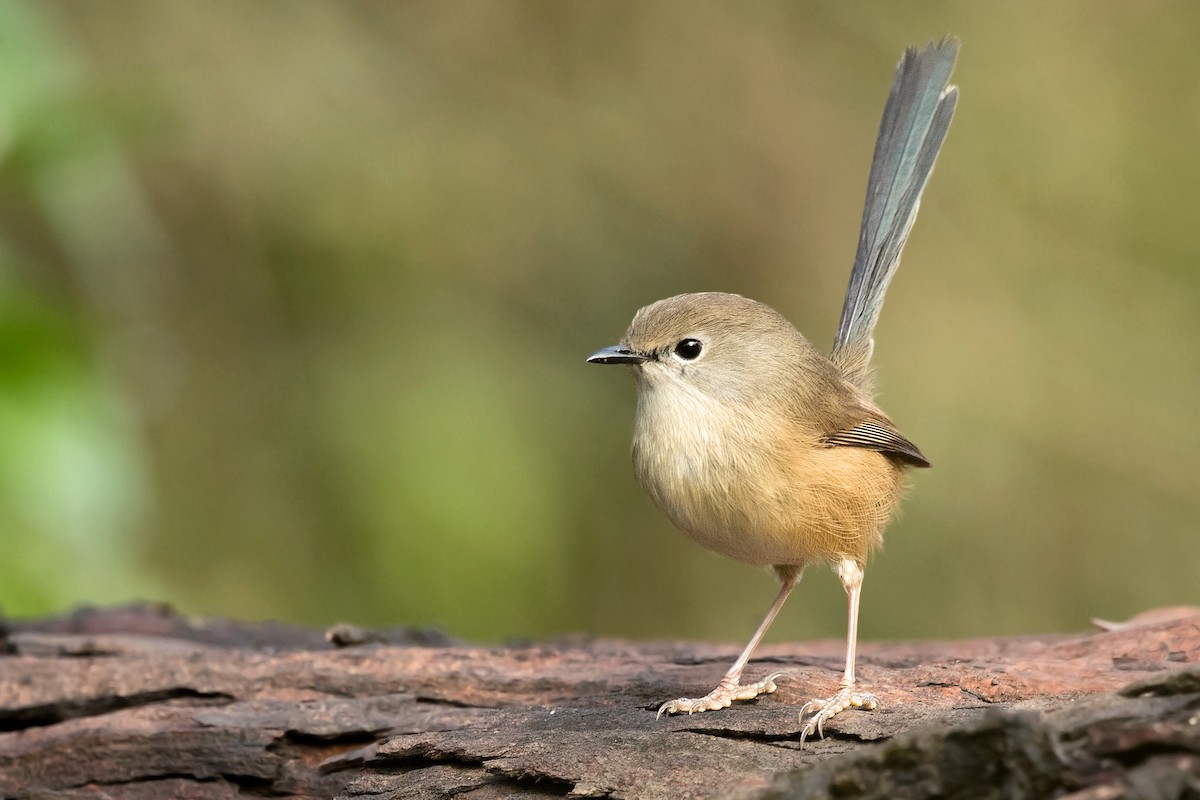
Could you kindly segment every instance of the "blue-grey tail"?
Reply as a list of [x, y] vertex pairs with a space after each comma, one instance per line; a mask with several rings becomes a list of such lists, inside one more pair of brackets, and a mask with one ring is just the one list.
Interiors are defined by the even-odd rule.
[[947, 85], [959, 51], [958, 39], [947, 38], [919, 49], [910, 47], [902, 56], [884, 109], [870, 173], [857, 253], [831, 357], [845, 377], [869, 391], [872, 383], [869, 362], [873, 346], [872, 332], [879, 316], [886, 290], [899, 264], [901, 252], [917, 214], [920, 198], [950, 125], [956, 107], [958, 88]]

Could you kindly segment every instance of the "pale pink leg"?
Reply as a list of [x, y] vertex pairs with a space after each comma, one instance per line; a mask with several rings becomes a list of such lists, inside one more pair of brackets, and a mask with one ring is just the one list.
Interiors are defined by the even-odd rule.
[[749, 643], [713, 691], [701, 698], [682, 698], [664, 703], [658, 710], [656, 719], [664, 714], [693, 713], [729, 707], [733, 701], [754, 699], [760, 694], [773, 693], [776, 689], [775, 679], [785, 673], [775, 672], [757, 682], [743, 687], [740, 683], [741, 675], [754, 650], [765, 634], [790, 593], [801, 577], [803, 567], [776, 567], [782, 583], [779, 593]]
[[849, 609], [846, 664], [844, 675], [837, 694], [822, 701], [810, 701], [803, 706], [800, 713], [801, 721], [810, 708], [816, 711], [801, 731], [801, 744], [808, 737], [814, 734], [823, 738], [823, 724], [848, 708], [872, 710], [878, 707], [878, 699], [870, 693], [855, 691], [855, 664], [859, 603], [864, 570], [855, 560], [844, 559], [837, 564], [837, 573], [848, 595]]

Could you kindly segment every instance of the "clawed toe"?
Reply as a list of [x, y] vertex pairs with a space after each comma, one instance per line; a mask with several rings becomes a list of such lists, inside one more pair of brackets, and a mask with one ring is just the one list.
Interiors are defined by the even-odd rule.
[[807, 738], [815, 734], [819, 738], [824, 738], [823, 727], [826, 722], [845, 710], [850, 709], [874, 710], [879, 704], [878, 698], [868, 692], [856, 692], [852, 686], [843, 686], [836, 695], [822, 701], [811, 700], [801, 708], [800, 715], [801, 722], [810, 709], [814, 710], [813, 715], [803, 727], [800, 740], [802, 746]]
[[776, 672], [755, 683], [743, 686], [734, 681], [724, 680], [714, 690], [704, 697], [691, 699], [681, 698], [664, 703], [656, 712], [656, 720], [664, 715], [689, 714], [729, 707], [735, 701], [753, 700], [762, 694], [774, 693], [778, 687], [774, 681], [786, 673]]
[[715, 692], [702, 698], [681, 698], [664, 703], [658, 710], [656, 714], [656, 719], [661, 718], [664, 714], [671, 715], [684, 713], [689, 714], [711, 710], [716, 710], [727, 707], [732, 704], [732, 698]]

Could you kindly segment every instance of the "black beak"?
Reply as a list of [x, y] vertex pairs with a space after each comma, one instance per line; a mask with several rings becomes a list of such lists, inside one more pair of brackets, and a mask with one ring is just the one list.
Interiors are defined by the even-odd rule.
[[625, 345], [615, 345], [596, 351], [587, 358], [588, 363], [607, 364], [640, 364], [648, 361], [650, 357], [635, 352]]

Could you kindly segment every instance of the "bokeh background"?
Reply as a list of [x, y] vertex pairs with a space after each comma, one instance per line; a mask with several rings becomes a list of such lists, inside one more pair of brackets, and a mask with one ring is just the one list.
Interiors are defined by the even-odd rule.
[[[583, 363], [591, 350], [616, 342], [638, 306], [684, 290], [733, 290], [774, 304], [824, 349], [830, 344], [853, 254], [871, 148], [893, 68], [903, 47], [953, 32], [962, 39], [959, 111], [883, 315], [875, 349], [883, 406], [936, 465], [917, 474], [905, 511], [866, 574], [862, 628], [864, 638], [939, 637], [1083, 629], [1091, 617], [1121, 618], [1160, 604], [1200, 603], [1200, 147], [1200, 6], [1194, 3], [754, 2], [173, 2], [4, 2], [0, 3], [0, 606], [12, 617], [62, 612], [78, 604], [165, 599], [187, 613], [325, 623], [420, 624], [484, 642], [569, 633], [745, 640], [775, 592], [767, 573], [708, 554], [676, 533], [638, 489], [627, 457], [635, 394], [628, 375]], [[843, 635], [844, 595], [828, 570], [812, 569], [771, 633], [773, 639]]]

